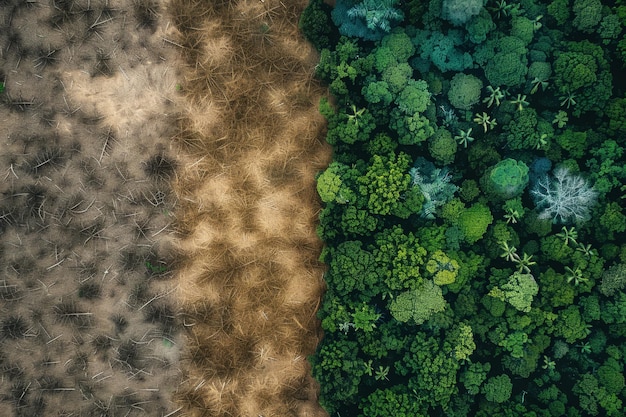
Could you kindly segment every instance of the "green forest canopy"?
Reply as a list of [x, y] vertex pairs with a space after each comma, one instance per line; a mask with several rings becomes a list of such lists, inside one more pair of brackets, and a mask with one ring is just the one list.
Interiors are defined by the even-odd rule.
[[622, 0], [487, 0], [337, 0], [334, 9], [320, 0], [312, 0], [300, 19], [301, 32], [321, 51], [316, 74], [328, 87], [333, 100], [323, 99], [319, 109], [328, 121], [327, 141], [334, 147], [334, 162], [319, 175], [317, 187], [323, 203], [318, 232], [327, 245], [320, 258], [328, 264], [327, 289], [319, 313], [325, 336], [311, 362], [321, 389], [320, 402], [330, 415], [387, 416], [620, 416], [626, 397], [624, 366], [626, 351], [626, 248], [625, 181], [626, 87], [623, 74], [626, 69], [626, 3]]

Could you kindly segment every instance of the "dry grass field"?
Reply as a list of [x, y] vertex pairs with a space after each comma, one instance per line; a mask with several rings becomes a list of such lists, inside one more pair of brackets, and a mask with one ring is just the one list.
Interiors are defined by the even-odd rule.
[[0, 343], [0, 416], [322, 416], [305, 356], [313, 353], [320, 334], [315, 314], [323, 288], [323, 267], [317, 259], [322, 246], [315, 233], [318, 205], [313, 175], [330, 161], [330, 150], [323, 140], [324, 122], [316, 108], [323, 89], [311, 78], [316, 56], [297, 31], [298, 17], [307, 1], [251, 0], [27, 0], [0, 0], [0, 80], [6, 87], [0, 95]]
[[319, 208], [313, 175], [328, 163], [331, 151], [323, 142], [323, 121], [316, 108], [323, 90], [311, 79], [316, 56], [297, 32], [297, 19], [306, 2], [257, 1], [219, 1], [207, 3], [187, 0], [173, 0], [170, 5], [177, 34], [175, 41], [184, 50], [185, 64], [183, 90], [187, 106], [175, 141], [190, 160], [180, 172], [176, 186], [179, 202], [178, 232], [182, 235], [181, 248], [184, 255], [180, 269], [180, 298], [189, 340], [185, 357], [185, 378], [177, 397], [191, 416], [311, 416], [324, 415], [314, 399], [315, 391], [305, 356], [314, 352], [318, 331], [315, 314], [322, 291], [323, 266], [317, 261], [322, 246], [314, 231]]

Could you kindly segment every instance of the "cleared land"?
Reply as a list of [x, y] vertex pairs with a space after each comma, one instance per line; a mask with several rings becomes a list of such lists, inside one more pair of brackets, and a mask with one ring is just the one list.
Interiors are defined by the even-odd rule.
[[322, 246], [315, 233], [318, 204], [313, 175], [330, 161], [330, 150], [323, 140], [324, 122], [316, 108], [323, 89], [311, 78], [316, 56], [297, 31], [297, 20], [307, 2], [243, 1], [0, 0], [0, 80], [7, 86], [1, 97], [0, 204], [0, 400], [0, 416], [78, 415], [83, 416], [314, 416], [326, 414], [318, 407], [306, 355], [313, 353], [320, 334], [315, 314], [323, 288], [323, 267], [317, 259]]
[[180, 206], [179, 228], [183, 258], [180, 274], [180, 296], [189, 338], [185, 379], [178, 397], [190, 415], [222, 416], [312, 416], [325, 414], [318, 406], [306, 356], [313, 353], [318, 340], [318, 325], [315, 314], [323, 288], [323, 266], [317, 260], [322, 246], [314, 231], [319, 208], [313, 175], [328, 163], [331, 152], [323, 140], [323, 121], [316, 108], [323, 90], [311, 79], [315, 56], [296, 28], [299, 15], [306, 2], [248, 1], [210, 3], [176, 0], [170, 4], [178, 35], [175, 40], [186, 59], [183, 88], [187, 106], [176, 141], [190, 159], [179, 175], [176, 187]]

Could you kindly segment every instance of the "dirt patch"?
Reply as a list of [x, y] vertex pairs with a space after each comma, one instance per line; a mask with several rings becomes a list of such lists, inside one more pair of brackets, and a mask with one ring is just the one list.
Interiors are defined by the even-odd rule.
[[178, 365], [183, 341], [175, 294], [176, 287], [173, 225], [177, 199], [169, 184], [181, 162], [170, 142], [175, 133], [177, 105], [176, 47], [161, 40], [167, 36], [166, 22], [158, 17], [165, 9], [157, 3], [146, 2], [57, 0], [53, 1], [3, 1], [0, 10], [0, 80], [6, 85], [0, 103], [0, 118], [3, 122], [0, 156], [0, 298], [0, 373], [0, 416], [86, 415], [169, 415], [181, 406], [172, 401], [172, 392], [183, 377]]

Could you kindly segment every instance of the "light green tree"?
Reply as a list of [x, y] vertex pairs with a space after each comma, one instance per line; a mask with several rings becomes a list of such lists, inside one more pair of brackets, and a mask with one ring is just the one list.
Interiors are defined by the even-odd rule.
[[448, 344], [451, 351], [451, 355], [458, 361], [467, 361], [476, 348], [472, 328], [469, 324], [464, 323], [460, 323], [451, 330], [450, 334], [445, 343]]
[[359, 190], [361, 194], [367, 196], [367, 204], [368, 208], [372, 214], [387, 215], [392, 213], [402, 205], [402, 197], [409, 189], [411, 182], [411, 178], [408, 173], [410, 162], [408, 155], [401, 153], [398, 155], [390, 155], [386, 158], [376, 154], [372, 157], [371, 164], [368, 168], [366, 174], [358, 179]]
[[422, 287], [417, 289], [407, 291], [400, 294], [391, 301], [389, 305], [390, 312], [395, 319], [401, 322], [407, 322], [411, 321], [419, 326], [435, 313], [445, 310], [446, 303], [443, 297], [441, 288], [433, 283], [431, 280], [424, 280]]
[[433, 280], [436, 285], [446, 285], [454, 282], [459, 271], [459, 265], [457, 261], [448, 257], [443, 251], [437, 250], [432, 254], [425, 267], [428, 272], [433, 275]]
[[530, 312], [531, 308], [531, 304], [534, 296], [538, 294], [538, 285], [533, 276], [534, 275], [517, 272], [515, 272], [504, 285], [501, 286], [501, 290], [503, 291], [505, 300], [516, 309], [523, 312]]
[[476, 203], [461, 213], [458, 220], [458, 226], [463, 234], [464, 238], [468, 243], [472, 244], [481, 239], [486, 232], [488, 227], [493, 221], [493, 217], [489, 208], [485, 205], [481, 203]]

